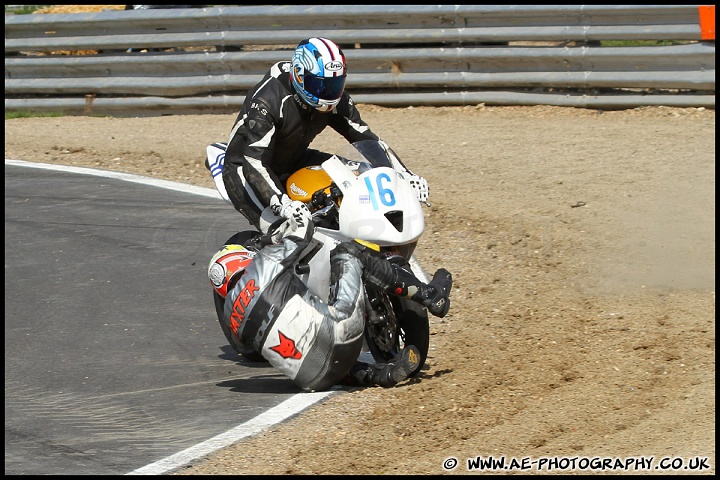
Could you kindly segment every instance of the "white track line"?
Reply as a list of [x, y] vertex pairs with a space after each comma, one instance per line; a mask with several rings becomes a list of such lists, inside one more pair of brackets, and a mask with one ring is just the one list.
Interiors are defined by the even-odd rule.
[[132, 174], [80, 167], [76, 167], [52, 164], [39, 163], [17, 160], [5, 159], [5, 165], [13, 165], [50, 170], [61, 171], [111, 178], [163, 188], [178, 191], [185, 192], [197, 195], [221, 199], [219, 193], [214, 189], [199, 187], [187, 184], [163, 180]]
[[335, 391], [318, 392], [297, 394], [287, 400], [252, 419], [226, 432], [171, 456], [128, 473], [125, 475], [161, 475], [188, 464], [195, 460], [228, 446], [243, 438], [256, 434], [293, 416], [335, 392]]

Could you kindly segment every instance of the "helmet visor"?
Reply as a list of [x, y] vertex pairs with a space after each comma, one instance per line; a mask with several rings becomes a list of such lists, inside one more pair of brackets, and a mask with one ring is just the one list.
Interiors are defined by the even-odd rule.
[[346, 75], [343, 75], [335, 77], [320, 77], [309, 73], [305, 73], [303, 81], [304, 90], [311, 95], [321, 100], [337, 100], [342, 96], [346, 80]]

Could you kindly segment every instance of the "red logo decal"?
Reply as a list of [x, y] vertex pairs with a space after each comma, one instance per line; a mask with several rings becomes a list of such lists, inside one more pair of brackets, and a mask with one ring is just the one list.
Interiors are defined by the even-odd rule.
[[279, 339], [280, 343], [276, 346], [270, 348], [279, 354], [284, 358], [300, 359], [302, 357], [302, 353], [296, 349], [294, 340], [288, 338], [280, 332], [278, 330]]
[[243, 290], [240, 292], [235, 300], [229, 321], [231, 330], [237, 335], [238, 334], [238, 330], [244, 318], [246, 308], [251, 301], [255, 294], [260, 289], [255, 286], [254, 279], [251, 279], [245, 286]]

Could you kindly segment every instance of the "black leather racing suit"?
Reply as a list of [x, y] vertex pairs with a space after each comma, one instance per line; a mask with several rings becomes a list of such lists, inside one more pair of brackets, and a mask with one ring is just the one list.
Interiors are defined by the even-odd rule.
[[348, 93], [344, 92], [339, 104], [329, 112], [320, 112], [304, 103], [295, 92], [289, 73], [293, 63], [285, 61], [273, 65], [261, 82], [249, 91], [231, 133], [224, 160], [223, 181], [229, 197], [235, 207], [258, 229], [261, 211], [268, 206], [272, 197], [286, 193], [285, 181], [290, 174], [304, 166], [320, 164], [331, 155], [308, 148], [313, 139], [327, 127], [331, 127], [350, 142], [379, 139], [363, 121]]

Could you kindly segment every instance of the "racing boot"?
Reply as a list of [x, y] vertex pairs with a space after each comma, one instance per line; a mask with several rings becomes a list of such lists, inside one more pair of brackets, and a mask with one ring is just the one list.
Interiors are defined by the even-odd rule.
[[427, 307], [428, 311], [436, 317], [442, 318], [448, 313], [450, 306], [450, 301], [449, 296], [452, 286], [452, 276], [450, 272], [443, 268], [436, 271], [431, 282], [426, 285], [421, 285], [418, 290], [412, 297], [413, 300]]
[[430, 283], [426, 284], [418, 279], [411, 271], [398, 265], [392, 264], [395, 276], [392, 284], [386, 291], [395, 295], [409, 297], [414, 301], [426, 307], [431, 314], [442, 319], [448, 313], [450, 306], [450, 301], [449, 296], [452, 286], [452, 276], [450, 272], [443, 268], [437, 270], [434, 275]]
[[359, 362], [355, 364], [348, 375], [350, 385], [362, 386], [366, 387], [378, 385], [385, 388], [389, 388], [406, 379], [413, 371], [419, 367], [420, 357], [419, 351], [414, 345], [408, 345], [390, 363], [375, 365]]

